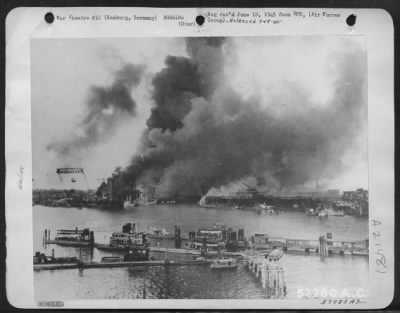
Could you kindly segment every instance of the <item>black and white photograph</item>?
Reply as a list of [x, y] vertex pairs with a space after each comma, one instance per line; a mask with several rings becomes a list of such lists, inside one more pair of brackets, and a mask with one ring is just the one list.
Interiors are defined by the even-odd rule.
[[34, 281], [36, 299], [139, 298], [209, 299], [242, 298], [293, 298], [310, 296], [310, 292], [337, 293], [368, 297], [368, 206], [366, 61], [367, 55], [364, 37], [236, 37], [147, 38], [98, 40], [32, 40], [32, 105]]
[[[374, 307], [378, 285], [383, 295], [389, 291], [393, 262], [390, 237], [392, 233], [392, 158], [391, 81], [388, 69], [393, 56], [377, 48], [378, 36], [367, 37], [364, 17], [387, 18], [380, 12], [360, 12], [360, 29], [345, 24], [345, 15], [332, 10], [320, 14], [328, 20], [326, 33], [309, 29], [318, 13], [287, 10], [280, 23], [303, 13], [304, 35], [296, 27], [296, 23], [276, 28], [281, 32], [260, 31], [252, 35], [248, 32], [209, 31], [187, 32], [146, 30], [130, 36], [125, 31], [103, 32], [106, 23], [129, 23], [116, 14], [91, 16], [98, 19], [109, 16], [90, 37], [83, 27], [80, 36], [68, 35], [68, 24], [74, 32], [84, 23], [84, 14], [55, 11], [54, 26], [45, 20], [27, 43], [29, 62], [13, 57], [8, 82], [18, 82], [18, 77], [29, 77], [28, 84], [10, 97], [9, 116], [15, 119], [8, 126], [21, 134], [13, 140], [8, 157], [11, 176], [7, 216], [9, 280], [14, 285], [20, 279], [13, 274], [23, 255], [25, 276], [32, 275], [32, 299], [39, 306], [64, 306], [97, 303], [144, 307], [150, 300], [186, 300], [185, 308], [199, 300], [210, 300], [209, 305], [225, 300], [252, 300], [259, 307], [285, 307], [291, 303], [312, 303], [320, 307]], [[143, 25], [159, 22], [188, 26], [175, 15], [143, 10], [131, 15]], [[205, 14], [205, 28], [225, 16], [217, 11]], [[336, 34], [330, 20], [343, 18], [343, 27]], [[237, 14], [232, 23], [245, 19], [239, 10], [225, 14]], [[27, 211], [23, 224], [17, 198]], [[27, 99], [31, 102], [25, 108], [18, 99]], [[24, 148], [32, 152], [23, 158]]]

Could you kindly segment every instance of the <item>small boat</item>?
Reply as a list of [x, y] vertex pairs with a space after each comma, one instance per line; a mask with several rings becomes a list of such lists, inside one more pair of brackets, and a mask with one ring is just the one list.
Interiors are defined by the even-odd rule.
[[278, 215], [279, 213], [278, 208], [277, 210], [275, 206], [273, 206], [267, 205], [265, 209], [264, 208], [265, 213], [267, 213], [269, 215]]
[[123, 260], [123, 258], [118, 256], [105, 256], [107, 257], [102, 257], [101, 262], [104, 263], [118, 262], [122, 262]]
[[268, 214], [269, 215], [275, 215], [279, 214], [279, 213], [275, 206], [264, 204], [266, 203], [262, 203], [255, 206], [255, 208], [256, 212], [260, 215], [264, 213]]
[[325, 209], [320, 209], [322, 210], [318, 211], [317, 215], [320, 217], [328, 217], [328, 211]]
[[337, 211], [332, 211], [334, 212], [329, 215], [333, 216], [336, 216], [341, 217], [345, 216], [345, 215], [344, 211], [336, 210]]
[[157, 203], [157, 199], [153, 199], [151, 200], [139, 200], [137, 203], [137, 205], [141, 205], [145, 206], [158, 204]]
[[78, 230], [78, 228], [74, 229], [65, 229], [57, 230], [57, 234], [53, 240], [48, 239], [46, 242], [48, 244], [56, 244], [66, 246], [90, 246], [94, 245], [94, 233], [90, 229], [86, 228], [82, 230]]
[[150, 238], [157, 239], [174, 239], [176, 235], [172, 234], [165, 229], [159, 229], [151, 227], [150, 230], [150, 232], [146, 235]]
[[315, 216], [317, 215], [317, 211], [316, 210], [312, 208], [308, 208], [307, 210], [306, 208], [306, 215], [309, 216]]
[[231, 258], [220, 258], [213, 260], [210, 266], [210, 268], [215, 269], [232, 269], [237, 267], [237, 262], [235, 259]]

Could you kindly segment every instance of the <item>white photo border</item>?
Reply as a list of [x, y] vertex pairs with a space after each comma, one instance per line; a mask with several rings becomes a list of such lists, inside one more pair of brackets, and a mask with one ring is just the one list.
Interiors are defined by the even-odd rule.
[[[264, 8], [260, 9], [210, 8], [16, 8], [9, 13], [6, 20], [6, 126], [6, 230], [7, 258], [6, 262], [7, 298], [12, 305], [21, 308], [39, 307], [33, 296], [32, 235], [32, 179], [30, 41], [35, 38], [176, 37], [205, 36], [267, 36], [298, 35], [367, 36], [368, 70], [368, 147], [369, 169], [369, 236], [370, 242], [369, 271], [369, 299], [357, 305], [324, 303], [319, 299], [277, 300], [245, 300], [241, 299], [217, 300], [62, 300], [64, 308], [209, 309], [372, 309], [384, 308], [392, 302], [394, 291], [394, 35], [393, 22], [389, 13], [381, 9], [285, 9]], [[55, 22], [51, 25], [44, 22], [44, 15], [48, 12], [58, 15], [150, 14], [160, 16], [164, 14], [181, 15], [194, 22], [196, 15], [205, 15], [209, 12], [244, 11], [272, 11], [291, 12], [295, 10], [306, 14], [310, 11], [340, 13], [341, 18], [297, 19], [286, 19], [283, 23], [267, 25], [206, 23], [201, 26], [180, 27], [175, 23], [158, 18], [156, 24], [138, 20], [131, 27], [122, 21], [95, 23], [91, 21], [79, 22]], [[346, 25], [345, 20], [351, 13], [357, 16], [356, 26], [352, 28]], [[380, 273], [383, 255], [385, 259], [386, 273]]]

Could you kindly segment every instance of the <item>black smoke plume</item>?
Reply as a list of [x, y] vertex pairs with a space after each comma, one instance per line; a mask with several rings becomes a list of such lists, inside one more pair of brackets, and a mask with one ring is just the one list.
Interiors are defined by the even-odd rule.
[[241, 181], [249, 182], [266, 191], [286, 190], [320, 177], [328, 178], [335, 177], [343, 168], [342, 160], [343, 152], [350, 147], [366, 119], [365, 90], [365, 54], [361, 51], [344, 52], [331, 59], [336, 68], [333, 100], [326, 105], [310, 106], [310, 95], [299, 85], [288, 84], [282, 87], [281, 95], [291, 94], [293, 103], [288, 107], [296, 108], [277, 115], [275, 108], [282, 105], [281, 97], [272, 96], [268, 99], [257, 99], [245, 100], [225, 82], [223, 71], [224, 67], [224, 50], [225, 40], [221, 38], [192, 38], [187, 40], [188, 57], [167, 57], [164, 68], [153, 78], [153, 97], [155, 105], [147, 122], [148, 127], [142, 135], [142, 142], [137, 154], [122, 175], [126, 181], [134, 181], [156, 186], [157, 197], [170, 197], [196, 195]]
[[132, 89], [140, 83], [144, 70], [143, 66], [131, 64], [127, 64], [114, 73], [114, 79], [110, 86], [105, 87], [93, 86], [89, 89], [86, 105], [86, 111], [81, 120], [77, 122], [76, 131], [72, 137], [51, 144], [47, 146], [47, 150], [53, 150], [62, 157], [65, 161], [80, 159], [82, 152], [93, 147], [100, 142], [107, 139], [113, 135], [119, 123], [128, 117], [135, 116], [136, 112], [136, 103], [131, 94]]

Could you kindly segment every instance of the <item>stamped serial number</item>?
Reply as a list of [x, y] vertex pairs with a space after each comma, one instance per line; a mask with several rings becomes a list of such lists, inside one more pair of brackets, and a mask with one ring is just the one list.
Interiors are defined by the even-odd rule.
[[64, 302], [62, 301], [38, 301], [38, 306], [43, 307], [64, 307]]
[[360, 288], [353, 290], [348, 289], [344, 288], [343, 289], [329, 288], [298, 288], [297, 291], [297, 297], [300, 298], [342, 298], [346, 299], [347, 298], [366, 298], [367, 294], [364, 288]]

